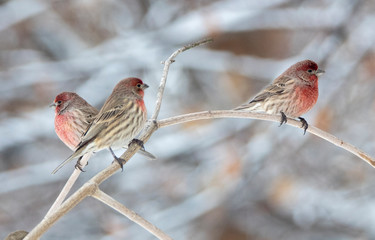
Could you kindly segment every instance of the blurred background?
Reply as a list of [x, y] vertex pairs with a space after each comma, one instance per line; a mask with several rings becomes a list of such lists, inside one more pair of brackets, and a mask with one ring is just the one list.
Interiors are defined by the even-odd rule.
[[[184, 45], [208, 37], [213, 37], [215, 42], [181, 53], [171, 67], [159, 119], [191, 112], [232, 108], [248, 100], [293, 63], [306, 59], [315, 60], [327, 73], [320, 78], [320, 94], [317, 105], [304, 116], [309, 123], [353, 144], [374, 156], [375, 86], [375, 1], [366, 0], [321, 0], [311, 1], [289, 0], [200, 0], [188, 1], [154, 0], [102, 1], [98, 0], [54, 1], [32, 0], [2, 0], [0, 6], [0, 239], [15, 230], [30, 230], [42, 219], [72, 172], [73, 161], [53, 176], [50, 172], [72, 153], [54, 133], [54, 111], [48, 106], [61, 91], [75, 91], [99, 109], [118, 81], [129, 76], [141, 77], [149, 86], [145, 99], [150, 116], [153, 112], [164, 60], [174, 51]], [[375, 239], [375, 200], [375, 169], [351, 154], [299, 129], [270, 122], [239, 119], [218, 120], [193, 122], [161, 129], [155, 133], [144, 147], [158, 157], [158, 161], [149, 161], [137, 155], [125, 167], [102, 185], [104, 191], [160, 228], [175, 239], [226, 240]], [[89, 197], [57, 222], [41, 239], [115, 239], [155, 239], [152, 235], [110, 208]], [[77, 182], [75, 189], [111, 163], [113, 159], [107, 150], [94, 155]]]

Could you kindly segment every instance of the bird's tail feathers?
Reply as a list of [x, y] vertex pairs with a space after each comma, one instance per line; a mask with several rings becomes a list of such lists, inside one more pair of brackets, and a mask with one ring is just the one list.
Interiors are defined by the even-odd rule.
[[[150, 160], [155, 160], [158, 158], [152, 154], [144, 149], [140, 148], [142, 149], [139, 149], [137, 153], [138, 153], [147, 158]], [[127, 149], [127, 147], [122, 147], [125, 149]]]
[[248, 103], [246, 103], [239, 106], [233, 109], [233, 110], [240, 111], [262, 111], [260, 102], [255, 101], [251, 101]]
[[69, 158], [65, 160], [54, 169], [51, 174], [54, 174], [59, 170], [65, 165], [69, 162], [75, 158], [74, 153], [69, 157]]
[[54, 174], [65, 165], [69, 162], [75, 158], [80, 157], [87, 153], [86, 149], [89, 147], [89, 143], [92, 141], [87, 141], [87, 142], [80, 144], [79, 145], [79, 146], [72, 155], [65, 160], [55, 168], [52, 172], [52, 174]]
[[155, 160], [157, 159], [156, 156], [155, 156], [149, 152], [143, 149], [141, 149], [137, 152], [144, 156], [148, 158], [150, 160]]

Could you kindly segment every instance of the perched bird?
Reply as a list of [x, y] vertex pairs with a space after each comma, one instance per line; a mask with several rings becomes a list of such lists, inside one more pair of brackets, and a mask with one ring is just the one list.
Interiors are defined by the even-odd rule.
[[[108, 148], [113, 156], [119, 163], [122, 168], [122, 159], [119, 158], [114, 154], [112, 149], [120, 148], [127, 144], [142, 130], [147, 118], [147, 111], [143, 100], [144, 90], [149, 86], [143, 83], [139, 78], [126, 78], [118, 83], [115, 87], [113, 91], [104, 104], [102, 108], [82, 136], [79, 143], [76, 148], [74, 153], [57, 167], [52, 173], [55, 173], [68, 162], [75, 158], [80, 157], [87, 153], [99, 151]], [[143, 142], [139, 144], [143, 146]]]
[[[81, 137], [86, 130], [88, 125], [94, 120], [99, 111], [88, 103], [81, 97], [77, 94], [72, 92], [63, 92], [56, 96], [54, 101], [49, 107], [55, 107], [55, 131], [58, 136], [62, 142], [72, 150], [74, 151], [80, 142]], [[77, 162], [75, 167], [82, 171], [83, 171], [80, 161], [82, 157], [80, 157]]]
[[254, 97], [250, 102], [241, 105], [233, 110], [246, 111], [263, 111], [270, 114], [281, 114], [280, 126], [287, 121], [287, 117], [295, 118], [299, 118], [305, 133], [308, 127], [308, 124], [306, 120], [300, 116], [307, 112], [316, 104], [318, 97], [318, 77], [325, 72], [317, 67], [319, 66], [314, 62], [310, 60], [303, 60], [305, 61], [298, 62], [290, 67], [278, 77], [269, 85]]
[[54, 102], [49, 106], [55, 108], [55, 118], [54, 122], [55, 126], [55, 131], [58, 136], [62, 142], [72, 150], [74, 151], [80, 142], [81, 137], [86, 130], [88, 125], [94, 120], [99, 111], [88, 103], [82, 98], [78, 94], [71, 92], [62, 92], [56, 96]]

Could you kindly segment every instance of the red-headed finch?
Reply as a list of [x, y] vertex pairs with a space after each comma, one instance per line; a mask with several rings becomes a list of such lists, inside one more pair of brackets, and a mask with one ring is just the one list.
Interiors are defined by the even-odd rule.
[[119, 163], [122, 168], [122, 160], [115, 156], [112, 149], [120, 148], [131, 141], [142, 129], [147, 119], [147, 111], [143, 100], [144, 90], [149, 86], [143, 83], [139, 78], [126, 78], [118, 83], [111, 94], [106, 101], [94, 120], [89, 126], [81, 138], [79, 143], [74, 153], [57, 167], [52, 173], [56, 173], [60, 168], [73, 159], [80, 157], [87, 153], [99, 151], [105, 149], [109, 149], [113, 156]]
[[310, 110], [315, 104], [318, 98], [318, 77], [325, 72], [317, 67], [319, 66], [314, 62], [310, 60], [303, 60], [305, 61], [298, 62], [290, 67], [278, 77], [269, 85], [259, 93], [248, 103], [241, 105], [233, 110], [248, 111], [263, 111], [270, 114], [281, 114], [280, 126], [287, 121], [287, 117], [295, 118], [299, 118], [305, 133], [308, 127], [308, 124], [306, 120], [300, 116]]
[[54, 102], [50, 106], [55, 108], [55, 118], [54, 122], [55, 126], [55, 131], [58, 136], [62, 142], [72, 150], [74, 151], [80, 142], [81, 137], [87, 128], [87, 127], [95, 118], [99, 111], [88, 103], [82, 98], [78, 94], [71, 92], [63, 92], [56, 96]]

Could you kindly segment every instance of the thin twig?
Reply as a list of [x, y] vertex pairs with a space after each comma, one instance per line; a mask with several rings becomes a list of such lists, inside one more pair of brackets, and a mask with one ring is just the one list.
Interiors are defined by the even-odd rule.
[[135, 212], [129, 209], [122, 204], [111, 197], [99, 189], [96, 190], [92, 196], [93, 197], [114, 209], [125, 216], [145, 229], [155, 236], [159, 239], [166, 240], [172, 240], [172, 238], [167, 235], [154, 225], [149, 222], [140, 216]]
[[181, 53], [192, 48], [208, 43], [214, 41], [211, 39], [206, 39], [199, 41], [185, 46], [175, 51], [166, 61], [165, 61], [161, 63], [165, 65], [163, 70], [161, 79], [158, 92], [157, 95], [155, 110], [151, 118], [151, 120], [156, 120], [160, 111], [163, 96], [167, 78], [170, 66], [175, 60], [174, 59]]
[[[245, 112], [229, 110], [219, 110], [215, 111], [208, 111], [186, 114], [178, 116], [160, 120], [158, 122], [158, 127], [160, 128], [181, 123], [199, 120], [219, 118], [243, 118], [264, 120], [278, 122], [280, 121], [280, 116], [276, 115], [272, 115], [259, 113], [249, 112]], [[353, 145], [343, 141], [335, 136], [324, 131], [309, 124], [307, 131], [351, 153], [357, 156], [369, 164], [373, 167], [375, 167], [375, 159], [370, 156], [366, 153]], [[296, 127], [301, 128], [301, 122], [293, 119], [288, 118], [287, 124]]]
[[[48, 211], [45, 217], [49, 216], [49, 215], [57, 209], [62, 203], [65, 199], [67, 195], [70, 191], [72, 187], [78, 178], [81, 173], [81, 170], [75, 168], [72, 174], [69, 178], [61, 191], [55, 201], [51, 207]], [[84, 155], [80, 161], [80, 162], [83, 167], [86, 166], [87, 163], [89, 159], [92, 155], [93, 154], [89, 153], [85, 155]]]

